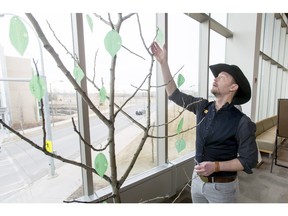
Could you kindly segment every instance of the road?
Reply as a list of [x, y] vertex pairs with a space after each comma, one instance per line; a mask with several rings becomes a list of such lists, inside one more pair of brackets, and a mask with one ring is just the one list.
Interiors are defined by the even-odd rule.
[[[14, 192], [24, 188], [38, 179], [50, 173], [50, 157], [47, 156], [42, 152], [36, 149], [29, 144], [22, 140], [16, 138], [11, 141], [3, 143], [2, 142], [0, 156], [0, 167], [1, 171], [0, 176], [0, 202], [14, 193]], [[74, 131], [72, 123], [70, 121], [64, 124], [56, 124], [52, 129], [53, 149], [58, 154], [65, 158], [74, 159], [79, 158], [79, 137]], [[90, 134], [91, 142], [95, 147], [107, 139], [108, 129], [96, 116], [92, 116], [89, 118], [90, 124]], [[115, 127], [117, 133], [133, 123], [125, 117], [122, 113], [118, 114]], [[37, 131], [28, 133], [26, 131], [24, 135], [36, 143], [42, 145], [43, 140], [41, 128]], [[124, 110], [136, 119], [143, 118], [143, 115], [135, 115], [136, 107], [129, 107]], [[58, 160], [54, 159], [54, 162], [56, 169], [64, 164], [64, 163]]]

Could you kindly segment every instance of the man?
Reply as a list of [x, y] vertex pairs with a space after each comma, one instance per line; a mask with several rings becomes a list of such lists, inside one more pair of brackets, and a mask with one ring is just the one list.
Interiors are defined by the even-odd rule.
[[196, 133], [196, 153], [195, 158], [196, 164], [193, 171], [191, 193], [193, 203], [237, 202], [238, 185], [237, 171], [243, 171], [249, 174], [252, 174], [252, 168], [256, 167], [258, 158], [258, 151], [255, 138], [256, 125], [243, 113], [234, 105], [240, 105], [249, 101], [251, 97], [251, 89], [248, 81], [239, 67], [235, 65], [221, 64], [212, 65], [210, 68], [215, 78], [213, 84], [211, 91], [215, 96], [215, 101], [210, 102], [202, 98], [197, 98], [179, 91], [172, 77], [167, 60], [167, 52], [165, 46], [162, 50], [157, 43], [153, 42], [151, 46], [151, 50], [157, 61], [160, 63], [164, 81], [166, 84], [166, 91], [170, 100], [192, 112], [196, 115], [197, 124]]

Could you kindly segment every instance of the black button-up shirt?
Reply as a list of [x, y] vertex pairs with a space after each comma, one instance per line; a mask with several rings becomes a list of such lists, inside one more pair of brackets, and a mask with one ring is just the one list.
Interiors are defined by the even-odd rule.
[[[178, 89], [168, 98], [180, 106], [196, 114], [197, 127], [196, 128], [196, 158], [199, 162], [206, 161], [226, 161], [238, 158], [243, 167], [245, 172], [250, 174], [258, 162], [258, 151], [255, 136], [256, 126], [254, 122], [232, 104], [227, 103], [222, 108], [217, 111], [215, 107], [215, 102], [209, 102], [205, 99], [194, 97], [181, 92]], [[220, 172], [214, 173], [210, 176], [233, 176], [237, 174], [237, 172]]]

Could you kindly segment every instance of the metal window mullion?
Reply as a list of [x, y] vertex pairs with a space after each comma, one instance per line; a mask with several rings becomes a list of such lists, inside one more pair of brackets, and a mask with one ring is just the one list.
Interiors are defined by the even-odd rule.
[[200, 28], [199, 35], [200, 33], [199, 40], [199, 89], [199, 96], [203, 97], [208, 99], [209, 76], [209, 62], [210, 42], [210, 22], [208, 19], [207, 21], [200, 23]]
[[[78, 13], [71, 15], [72, 26], [72, 30], [74, 53], [79, 57], [79, 65], [85, 74], [86, 74], [85, 52], [84, 41], [83, 22], [83, 18], [82, 14]], [[89, 114], [89, 110], [87, 105], [80, 94], [76, 93], [77, 104], [78, 118], [78, 124], [80, 133], [84, 138], [86, 142], [90, 143], [90, 135]], [[82, 168], [82, 175], [83, 191], [84, 197], [90, 196], [90, 195], [94, 194], [93, 179], [92, 172]], [[80, 149], [80, 154], [81, 162], [86, 165], [92, 167], [91, 153], [91, 149], [81, 141], [79, 137]], [[84, 77], [80, 84], [82, 90], [88, 94], [87, 87], [87, 81]]]
[[[166, 163], [168, 159], [168, 152], [167, 147], [168, 145], [167, 130], [168, 132], [166, 123], [168, 118], [167, 115], [167, 105], [168, 103], [167, 96], [165, 88], [157, 88], [156, 93], [156, 125], [162, 125], [161, 127], [157, 127], [157, 136], [161, 137], [165, 137], [167, 138], [157, 139], [157, 165], [160, 165]], [[156, 17], [156, 26], [164, 32], [165, 32], [165, 41], [168, 47], [167, 32], [167, 15], [163, 14], [157, 14]], [[164, 82], [159, 63], [156, 63], [156, 86], [160, 86], [164, 84]]]

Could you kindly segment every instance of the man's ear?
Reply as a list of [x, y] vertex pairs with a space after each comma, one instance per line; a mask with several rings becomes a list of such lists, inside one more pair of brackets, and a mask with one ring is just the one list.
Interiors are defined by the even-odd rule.
[[237, 83], [236, 85], [235, 83], [231, 85], [230, 90], [232, 92], [236, 92], [237, 91], [239, 87]]

